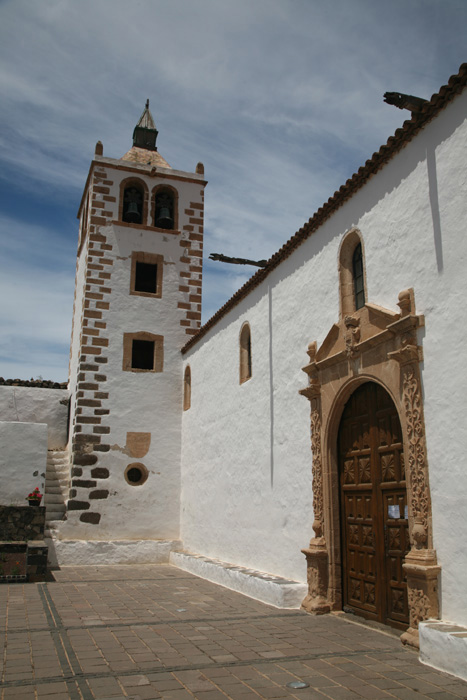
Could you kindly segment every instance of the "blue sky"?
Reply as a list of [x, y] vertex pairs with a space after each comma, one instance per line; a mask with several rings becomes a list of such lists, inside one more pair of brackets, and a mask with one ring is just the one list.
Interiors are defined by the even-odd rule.
[[207, 320], [256, 269], [231, 267], [205, 260], [211, 251], [251, 258], [267, 258], [281, 246], [410, 115], [383, 103], [384, 91], [398, 91], [429, 98], [466, 60], [467, 1], [459, 0], [195, 0], [0, 0], [0, 377], [67, 380], [78, 226], [76, 215], [96, 140], [104, 141], [104, 155], [118, 159], [130, 148], [133, 129], [148, 97], [159, 133], [158, 149], [174, 168], [190, 171], [202, 160], [209, 183], [206, 192], [203, 321]]

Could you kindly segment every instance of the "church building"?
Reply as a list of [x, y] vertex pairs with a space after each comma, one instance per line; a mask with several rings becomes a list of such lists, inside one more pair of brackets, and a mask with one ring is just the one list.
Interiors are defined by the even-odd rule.
[[135, 129], [132, 148], [120, 159], [107, 157], [98, 141], [81, 202], [69, 382], [69, 434], [70, 480], [65, 519], [54, 522], [49, 548], [59, 564], [168, 562], [272, 604], [326, 614], [343, 610], [400, 630], [402, 642], [420, 648], [421, 660], [457, 675], [467, 652], [467, 472], [465, 464], [467, 385], [464, 356], [467, 345], [467, 324], [462, 321], [463, 298], [467, 291], [467, 63], [444, 87], [416, 110], [363, 166], [201, 327], [204, 199], [205, 177], [202, 162], [191, 173], [173, 169], [156, 148], [157, 131], [148, 103]]

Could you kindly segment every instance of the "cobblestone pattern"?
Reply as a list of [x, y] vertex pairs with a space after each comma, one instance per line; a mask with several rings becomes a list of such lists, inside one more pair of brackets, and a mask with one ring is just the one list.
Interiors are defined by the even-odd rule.
[[[56, 581], [48, 584], [0, 587], [0, 636], [4, 650], [1, 665], [0, 698], [55, 700], [157, 699], [178, 700], [257, 700], [261, 698], [293, 698], [299, 700], [384, 700], [457, 700], [467, 697], [467, 684], [419, 664], [415, 651], [402, 647], [397, 635], [359, 625], [343, 616], [309, 616], [299, 611], [281, 611], [167, 566], [89, 567], [67, 568], [55, 573]], [[286, 684], [300, 679], [310, 686], [302, 690], [289, 689]]]

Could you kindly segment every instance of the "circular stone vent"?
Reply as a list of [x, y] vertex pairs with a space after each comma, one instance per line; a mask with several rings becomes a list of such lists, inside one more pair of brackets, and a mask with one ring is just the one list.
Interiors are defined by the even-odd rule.
[[133, 463], [128, 465], [125, 471], [124, 475], [126, 480], [129, 485], [134, 486], [142, 485], [147, 480], [148, 476], [148, 471], [144, 464], [140, 463]]

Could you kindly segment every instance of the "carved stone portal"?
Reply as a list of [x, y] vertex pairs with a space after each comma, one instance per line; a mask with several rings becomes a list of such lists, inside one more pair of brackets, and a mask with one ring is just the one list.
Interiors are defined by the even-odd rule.
[[404, 438], [410, 542], [411, 547], [403, 566], [407, 578], [410, 626], [401, 638], [403, 642], [418, 647], [418, 625], [421, 620], [439, 617], [438, 582], [440, 571], [432, 545], [431, 504], [426, 453], [425, 432], [419, 364], [422, 359], [422, 348], [417, 345], [417, 329], [424, 325], [424, 317], [415, 313], [414, 293], [411, 289], [400, 292], [398, 304], [401, 310], [399, 314], [368, 303], [361, 309], [345, 316], [333, 326], [319, 349], [314, 341], [307, 350], [310, 360], [303, 370], [308, 376], [308, 386], [299, 392], [310, 401], [314, 524], [314, 535], [307, 549], [302, 550], [307, 559], [309, 592], [302, 604], [305, 610], [317, 614], [339, 609], [342, 605], [338, 478], [336, 446], [340, 417], [347, 400], [359, 385], [368, 381], [378, 382], [390, 394], [399, 414]]

